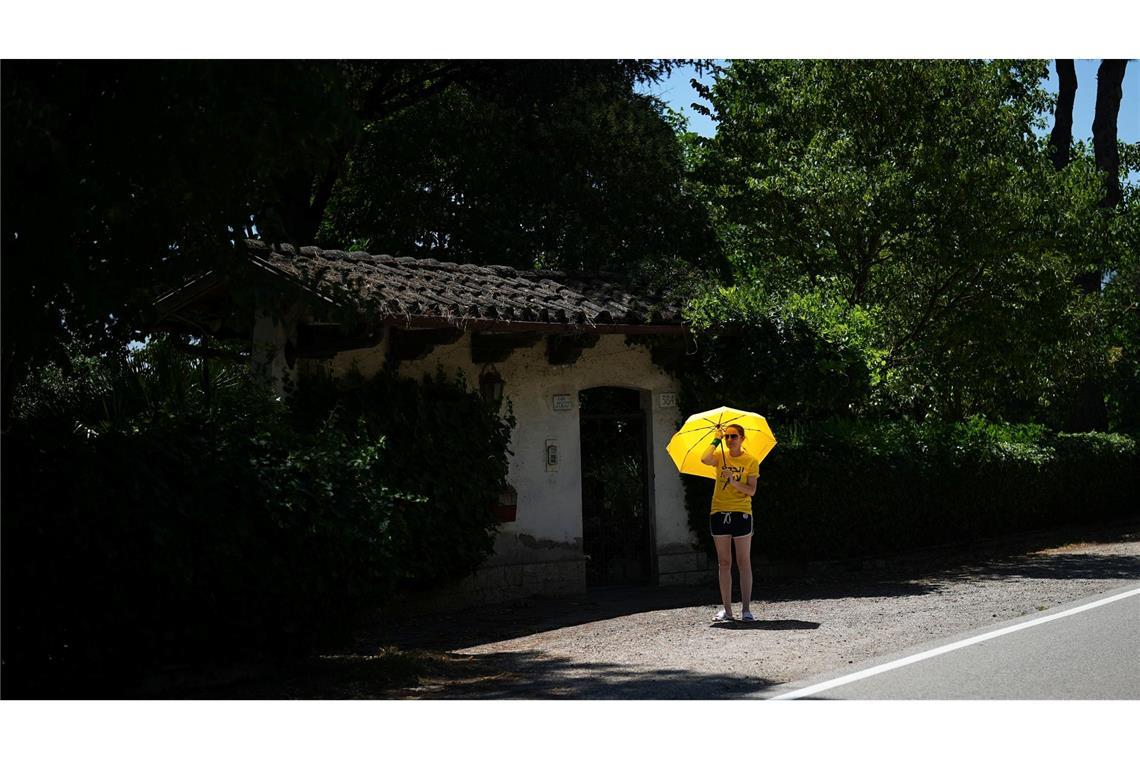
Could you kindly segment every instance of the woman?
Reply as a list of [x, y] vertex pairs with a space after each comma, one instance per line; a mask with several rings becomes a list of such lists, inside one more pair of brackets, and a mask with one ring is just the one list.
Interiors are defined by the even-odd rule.
[[743, 449], [745, 434], [742, 425], [730, 424], [713, 431], [714, 439], [701, 457], [703, 463], [717, 468], [719, 473], [711, 503], [710, 526], [718, 557], [719, 584], [723, 608], [715, 616], [716, 621], [733, 621], [731, 572], [734, 544], [740, 580], [742, 605], [741, 620], [749, 622], [755, 619], [750, 610], [752, 583], [750, 552], [753, 531], [751, 498], [756, 492], [759, 462]]

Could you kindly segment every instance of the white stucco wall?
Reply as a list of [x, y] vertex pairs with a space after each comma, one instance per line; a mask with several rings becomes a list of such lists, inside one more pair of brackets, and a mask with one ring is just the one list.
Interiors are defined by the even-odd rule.
[[[693, 570], [692, 539], [684, 507], [681, 480], [665, 449], [680, 420], [676, 406], [662, 406], [661, 394], [677, 393], [676, 381], [653, 363], [647, 348], [626, 345], [624, 335], [602, 335], [594, 347], [586, 348], [574, 365], [551, 365], [545, 356], [545, 341], [514, 351], [506, 360], [492, 365], [504, 381], [504, 411], [509, 401], [517, 421], [512, 436], [508, 479], [518, 492], [517, 521], [503, 524], [494, 555], [482, 571], [484, 585], [502, 583], [535, 586], [546, 592], [585, 590], [582, 549], [582, 496], [578, 391], [601, 386], [614, 386], [642, 390], [650, 444], [655, 541], [662, 577]], [[423, 359], [400, 363], [399, 375], [419, 378], [442, 366], [449, 375], [461, 369], [470, 387], [476, 389], [483, 366], [472, 364], [470, 331], [453, 344], [439, 346]], [[335, 373], [345, 372], [355, 364], [365, 376], [384, 368], [388, 339], [371, 349], [341, 353], [330, 364]], [[546, 467], [547, 441], [557, 441], [558, 466]], [[553, 398], [561, 393], [570, 397], [569, 410], [555, 410]]]
[[263, 377], [271, 386], [276, 394], [282, 394], [287, 385], [295, 381], [295, 369], [288, 366], [285, 349], [287, 342], [296, 340], [297, 308], [292, 308], [285, 315], [279, 317], [264, 311], [259, 311], [255, 315], [251, 344], [251, 362], [256, 373]]

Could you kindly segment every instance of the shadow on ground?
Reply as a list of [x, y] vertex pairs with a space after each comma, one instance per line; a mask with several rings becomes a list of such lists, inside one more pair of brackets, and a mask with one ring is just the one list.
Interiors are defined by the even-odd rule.
[[[386, 645], [414, 648], [457, 650], [542, 633], [547, 631], [659, 610], [707, 606], [710, 620], [719, 606], [717, 589], [713, 586], [697, 588], [688, 587], [672, 588], [636, 587], [598, 589], [582, 595], [549, 598], [538, 597], [486, 606], [463, 611], [379, 620], [359, 639], [354, 652], [365, 653]], [[864, 580], [858, 583], [818, 583], [802, 580], [758, 583], [753, 596], [757, 602], [856, 596], [880, 597], [924, 594], [936, 590], [938, 586], [905, 580], [893, 581]], [[740, 627], [765, 628], [784, 630], [796, 627], [818, 627], [816, 623], [797, 621], [758, 621], [752, 624], [739, 623]]]
[[221, 688], [183, 689], [162, 696], [179, 699], [524, 699], [697, 699], [706, 700], [735, 698], [770, 688], [775, 682], [729, 674], [700, 673], [679, 668], [635, 669], [617, 663], [584, 663], [531, 651], [477, 655], [462, 655], [415, 651], [406, 652], [393, 649], [376, 656], [345, 655], [311, 658], [286, 670], [249, 677]]
[[504, 677], [498, 681], [485, 681], [475, 684], [450, 684], [440, 697], [466, 699], [504, 699], [517, 698], [540, 699], [693, 699], [708, 700], [736, 698], [769, 688], [776, 683], [766, 679], [723, 673], [701, 673], [680, 668], [634, 669], [620, 664], [599, 662], [586, 663], [559, 657], [551, 657], [535, 650], [477, 656], [482, 666], [503, 671]]
[[1024, 578], [1059, 579], [1088, 579], [1092, 580], [1111, 579], [1140, 579], [1140, 557], [1132, 556], [1094, 555], [1077, 551], [1073, 553], [1055, 554], [1034, 554], [1009, 560], [993, 561], [965, 568], [954, 576], [958, 578], [968, 577], [981, 579]]
[[[1073, 527], [1035, 534], [1015, 536], [978, 545], [923, 551], [882, 560], [877, 568], [838, 564], [820, 568], [812, 575], [779, 579], [757, 579], [753, 596], [759, 603], [827, 599], [914, 596], [937, 592], [947, 583], [972, 578], [1140, 579], [1140, 557], [1089, 554], [1083, 545], [1138, 540], [1140, 527], [1120, 524], [1100, 527]], [[556, 629], [658, 610], [705, 606], [711, 619], [720, 603], [714, 582], [706, 586], [674, 588], [634, 587], [597, 589], [583, 595], [553, 598], [535, 598], [460, 611], [447, 611], [432, 615], [399, 616], [390, 612], [368, 625], [353, 651], [362, 655], [387, 645], [444, 650], [455, 650], [532, 635]], [[1073, 543], [1071, 549], [1047, 553], [1037, 551]]]
[[727, 621], [713, 623], [711, 627], [716, 628], [735, 630], [813, 630], [820, 627], [820, 623], [790, 619], [780, 620], [757, 620], [749, 622], [739, 620]]
[[[570, 661], [531, 650], [475, 655], [458, 655], [454, 651], [572, 626], [666, 609], [706, 607], [710, 621], [719, 606], [715, 584], [694, 588], [608, 588], [572, 597], [536, 598], [460, 611], [449, 610], [430, 615], [401, 615], [391, 609], [366, 625], [351, 648], [212, 686], [162, 693], [175, 698], [316, 699], [394, 698], [469, 699], [715, 699], [739, 697], [770, 688], [774, 683], [728, 674], [709, 674], [677, 668], [635, 669], [616, 663]], [[895, 557], [855, 569], [835, 564], [814, 575], [777, 580], [758, 580], [754, 597], [759, 602], [923, 595], [937, 592], [944, 584], [972, 579], [1140, 579], [1140, 557], [1090, 553], [1088, 544], [1137, 541], [1140, 529], [1115, 527], [1024, 536], [1007, 541]], [[774, 630], [815, 629], [819, 623], [791, 619], [720, 623], [715, 628]]]

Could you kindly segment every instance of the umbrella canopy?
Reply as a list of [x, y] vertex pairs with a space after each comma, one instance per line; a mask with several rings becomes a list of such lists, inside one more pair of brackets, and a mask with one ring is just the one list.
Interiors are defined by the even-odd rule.
[[730, 425], [740, 425], [745, 431], [743, 449], [761, 462], [776, 444], [776, 440], [765, 418], [758, 414], [726, 407], [721, 407], [690, 416], [678, 432], [674, 434], [667, 446], [667, 451], [681, 473], [717, 479], [718, 468], [703, 464], [700, 460], [705, 450], [712, 441], [714, 432]]

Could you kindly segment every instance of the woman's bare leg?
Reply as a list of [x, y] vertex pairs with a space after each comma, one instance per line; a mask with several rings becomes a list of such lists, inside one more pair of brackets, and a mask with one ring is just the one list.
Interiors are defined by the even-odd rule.
[[753, 581], [750, 554], [752, 535], [734, 538], [736, 558], [740, 581], [742, 605], [742, 614], [750, 611], [751, 596]]
[[731, 576], [732, 558], [732, 537], [728, 535], [713, 535], [718, 557], [718, 577], [721, 596], [726, 614], [732, 615], [732, 580]]

